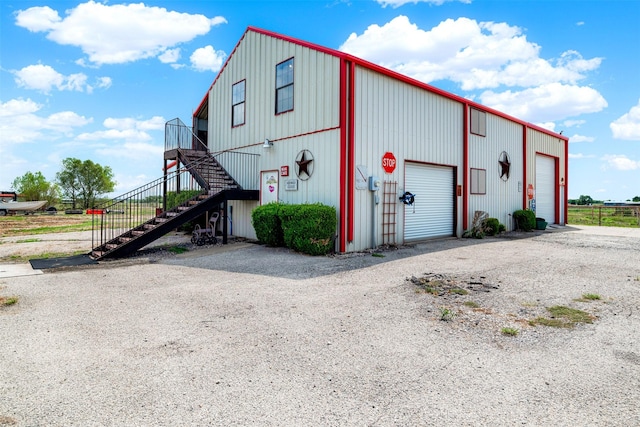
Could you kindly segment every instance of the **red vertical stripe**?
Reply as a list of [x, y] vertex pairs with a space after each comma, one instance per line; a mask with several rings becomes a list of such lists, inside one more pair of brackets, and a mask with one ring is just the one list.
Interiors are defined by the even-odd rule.
[[354, 124], [355, 120], [355, 65], [351, 61], [349, 64], [348, 97], [348, 170], [348, 207], [349, 211], [348, 222], [348, 242], [354, 241], [354, 230], [355, 202], [354, 198], [355, 186], [355, 132]]
[[523, 184], [522, 188], [523, 198], [523, 205], [522, 209], [527, 209], [527, 204], [528, 196], [527, 194], [528, 190], [527, 185], [528, 187], [527, 178], [527, 158], [528, 160], [527, 151], [527, 139], [528, 129], [526, 125], [523, 125], [523, 138], [522, 136], [523, 144]]
[[347, 122], [346, 118], [347, 102], [347, 65], [345, 60], [340, 61], [340, 97], [339, 101], [340, 127], [340, 169], [339, 222], [339, 252], [346, 252], [346, 219], [347, 215], [346, 202], [346, 198], [348, 193], [347, 186]]
[[469, 191], [468, 187], [469, 181], [469, 125], [468, 120], [469, 108], [470, 108], [468, 104], [463, 104], [464, 111], [463, 112], [463, 181], [462, 185], [463, 191], [463, 199], [462, 203], [463, 215], [462, 221], [463, 231], [468, 229], [468, 219]]

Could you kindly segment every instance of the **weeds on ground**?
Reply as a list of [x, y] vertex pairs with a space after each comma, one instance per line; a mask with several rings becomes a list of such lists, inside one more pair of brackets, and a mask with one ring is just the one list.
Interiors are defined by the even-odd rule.
[[384, 254], [377, 252], [373, 252], [372, 255], [372, 257], [377, 257], [384, 258], [385, 256]]
[[467, 295], [468, 293], [468, 291], [464, 289], [460, 288], [453, 288], [449, 290], [449, 293], [453, 294], [462, 295]]
[[578, 323], [592, 323], [595, 317], [584, 311], [564, 306], [555, 306], [551, 307], [547, 307], [547, 311], [551, 314], [551, 318], [539, 317], [528, 322], [532, 326], [541, 325], [545, 326], [563, 328], [573, 328]]
[[575, 301], [580, 302], [588, 302], [592, 301], [601, 300], [601, 296], [599, 294], [591, 293], [585, 293], [579, 298], [575, 299]]
[[508, 327], [504, 327], [501, 329], [501, 333], [504, 335], [511, 336], [517, 336], [519, 332], [520, 331], [516, 328]]
[[440, 312], [440, 320], [443, 321], [451, 321], [456, 315], [452, 310], [446, 307], [441, 307], [439, 308]]
[[170, 252], [174, 254], [181, 254], [189, 251], [188, 250], [186, 247], [180, 246], [173, 246], [166, 249]]
[[0, 306], [10, 306], [16, 304], [18, 301], [18, 297], [12, 296], [14, 297], [0, 297]]
[[479, 308], [480, 306], [479, 304], [473, 301], [466, 301], [462, 304], [465, 305], [466, 307], [473, 308]]
[[31, 238], [27, 239], [17, 240], [16, 243], [29, 243], [40, 242], [41, 240], [42, 239], [34, 238]]

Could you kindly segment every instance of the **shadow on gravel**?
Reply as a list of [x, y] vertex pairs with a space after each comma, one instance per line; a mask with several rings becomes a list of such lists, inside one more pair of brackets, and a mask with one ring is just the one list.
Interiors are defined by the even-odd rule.
[[171, 258], [163, 258], [155, 261], [162, 264], [240, 273], [263, 275], [293, 279], [303, 279], [314, 278], [341, 272], [365, 268], [405, 258], [462, 247], [494, 243], [506, 240], [532, 238], [545, 233], [571, 231], [570, 226], [554, 230], [530, 232], [510, 232], [498, 237], [490, 237], [483, 239], [471, 239], [445, 238], [396, 247], [386, 247], [373, 251], [314, 257], [298, 253], [286, 248], [276, 248], [255, 244], [246, 245], [234, 250], [233, 244], [219, 252], [199, 255], [195, 252]]

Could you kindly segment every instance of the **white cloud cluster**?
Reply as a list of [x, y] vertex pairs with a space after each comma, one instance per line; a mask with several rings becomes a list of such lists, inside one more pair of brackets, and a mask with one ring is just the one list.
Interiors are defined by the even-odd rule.
[[168, 52], [178, 44], [187, 42], [198, 36], [206, 34], [213, 27], [227, 22], [225, 18], [219, 16], [212, 18], [199, 14], [181, 13], [158, 7], [147, 6], [143, 3], [121, 4], [112, 5], [89, 1], [66, 11], [66, 15], [63, 19], [56, 11], [47, 6], [34, 7], [16, 12], [16, 24], [33, 32], [47, 32], [47, 38], [59, 44], [79, 47], [88, 57], [89, 61], [98, 65], [125, 63], [151, 57], [162, 56], [162, 61], [168, 62], [176, 55], [175, 51]]
[[416, 4], [419, 3], [427, 3], [432, 4], [438, 6], [451, 1], [459, 1], [467, 4], [471, 3], [471, 0], [375, 0], [384, 7], [390, 6], [396, 8], [404, 5], [410, 3]]
[[103, 121], [104, 130], [79, 134], [76, 139], [80, 141], [97, 141], [106, 140], [110, 141], [125, 140], [125, 147], [114, 147], [106, 150], [119, 157], [124, 156], [130, 156], [131, 152], [126, 152], [116, 153], [119, 151], [127, 151], [133, 148], [143, 146], [149, 148], [151, 153], [162, 153], [164, 147], [157, 147], [146, 143], [153, 140], [147, 131], [163, 130], [166, 120], [160, 116], [155, 116], [148, 120], [139, 120], [132, 118], [108, 118]]
[[640, 140], [640, 99], [637, 105], [632, 107], [629, 112], [625, 114], [610, 124], [611, 130], [615, 139], [628, 140]]
[[82, 127], [92, 122], [92, 118], [87, 118], [70, 111], [62, 111], [45, 116], [36, 114], [42, 109], [41, 105], [29, 99], [13, 99], [4, 103], [0, 102], [0, 130], [3, 136], [3, 145], [9, 146], [13, 144], [32, 143], [37, 143], [54, 140], [62, 136], [71, 135], [74, 128]]
[[571, 136], [569, 140], [570, 143], [589, 142], [594, 142], [596, 138], [577, 134]]
[[50, 93], [54, 88], [60, 91], [74, 91], [92, 93], [95, 88], [109, 88], [112, 83], [111, 78], [107, 77], [97, 77], [94, 84], [89, 84], [87, 75], [80, 73], [65, 75], [61, 74], [49, 65], [36, 64], [27, 66], [19, 70], [13, 71], [15, 81], [18, 86], [28, 89], [40, 91], [46, 94]]
[[215, 72], [219, 71], [227, 55], [222, 51], [216, 51], [211, 44], [202, 48], [196, 49], [191, 56], [190, 59], [193, 68], [198, 71], [208, 71]]
[[627, 171], [640, 170], [640, 162], [632, 159], [625, 155], [605, 155], [602, 159], [605, 163], [603, 170], [613, 169], [620, 171]]
[[341, 50], [428, 83], [440, 80], [449, 80], [459, 84], [463, 91], [473, 91], [486, 90], [478, 95], [481, 103], [526, 120], [536, 122], [556, 121], [580, 114], [600, 111], [607, 106], [607, 102], [598, 91], [587, 86], [580, 86], [579, 82], [587, 78], [587, 73], [600, 67], [602, 58], [585, 59], [576, 51], [570, 49], [555, 59], [540, 58], [540, 46], [527, 40], [521, 29], [504, 23], [482, 22], [467, 18], [448, 19], [429, 30], [420, 29], [405, 16], [400, 15], [382, 26], [372, 24], [360, 35], [352, 33], [342, 45]]

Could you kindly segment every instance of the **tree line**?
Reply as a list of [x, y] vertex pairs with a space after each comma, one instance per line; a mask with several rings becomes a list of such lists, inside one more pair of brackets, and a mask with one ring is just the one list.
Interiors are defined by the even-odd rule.
[[108, 166], [103, 166], [90, 160], [81, 161], [75, 158], [67, 158], [62, 161], [62, 170], [56, 173], [54, 182], [48, 182], [41, 172], [28, 172], [14, 180], [11, 188], [18, 193], [25, 201], [46, 200], [49, 206], [59, 204], [62, 199], [69, 199], [73, 209], [79, 208], [87, 209], [95, 206], [97, 200], [101, 195], [114, 191], [116, 183], [113, 178], [113, 170]]
[[[604, 204], [604, 201], [600, 200], [594, 200], [591, 196], [587, 195], [582, 195], [577, 199], [568, 199], [568, 204], [575, 205], [593, 205]], [[631, 199], [625, 200], [628, 202], [640, 202], [640, 196], [636, 196]]]

